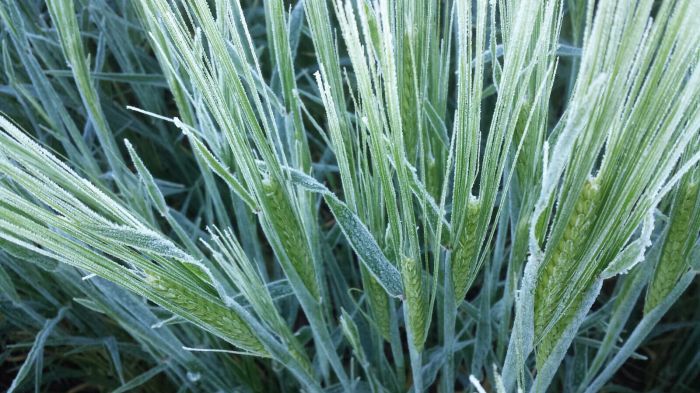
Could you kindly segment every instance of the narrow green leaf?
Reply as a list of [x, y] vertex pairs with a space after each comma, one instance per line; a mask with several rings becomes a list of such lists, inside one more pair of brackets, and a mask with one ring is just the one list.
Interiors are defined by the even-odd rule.
[[372, 275], [387, 292], [391, 296], [397, 298], [403, 298], [403, 289], [401, 275], [396, 267], [390, 263], [369, 231], [356, 214], [355, 214], [327, 188], [315, 179], [305, 174], [290, 168], [285, 168], [290, 175], [290, 180], [295, 184], [315, 193], [321, 194], [330, 208], [340, 227], [353, 249]]

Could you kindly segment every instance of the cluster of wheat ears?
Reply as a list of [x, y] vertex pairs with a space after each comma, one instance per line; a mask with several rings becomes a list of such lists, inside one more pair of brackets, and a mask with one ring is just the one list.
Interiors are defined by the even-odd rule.
[[[300, 1], [178, 0], [0, 0], [0, 303], [4, 330], [16, 329], [0, 359], [12, 368], [10, 391], [48, 389], [66, 378], [100, 389], [159, 391], [154, 381], [186, 391], [424, 392], [600, 391], [630, 358], [650, 361], [637, 351], [677, 300], [683, 299], [699, 270], [700, 188], [700, 4], [697, 0], [307, 0]], [[700, 373], [700, 356], [692, 355], [686, 372], [665, 388], [689, 389]], [[700, 312], [696, 311], [690, 342], [690, 350], [700, 343]], [[22, 362], [6, 359], [23, 352]]]

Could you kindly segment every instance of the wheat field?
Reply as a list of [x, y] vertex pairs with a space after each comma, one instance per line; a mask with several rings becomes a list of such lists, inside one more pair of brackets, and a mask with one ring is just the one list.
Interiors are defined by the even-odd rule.
[[700, 97], [700, 1], [691, 0], [0, 0], [0, 388], [9, 392], [538, 392], [699, 392], [700, 383]]

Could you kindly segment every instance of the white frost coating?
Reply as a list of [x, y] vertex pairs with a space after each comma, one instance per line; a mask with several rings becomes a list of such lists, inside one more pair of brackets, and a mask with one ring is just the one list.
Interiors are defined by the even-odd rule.
[[374, 239], [372, 238], [371, 234], [357, 216], [350, 211], [338, 198], [331, 194], [324, 197], [342, 230], [352, 247], [368, 269], [390, 296], [401, 298], [403, 291], [401, 282], [401, 276], [397, 268], [389, 262]]
[[201, 373], [197, 372], [188, 371], [186, 374], [187, 378], [190, 382], [196, 382], [200, 380], [201, 378]]
[[146, 191], [158, 212], [165, 218], [168, 208], [163, 195], [160, 189], [157, 185], [152, 175], [148, 170], [136, 151], [128, 140], [129, 139], [124, 139], [123, 141], [140, 178], [145, 187]]
[[[449, 233], [451, 230], [451, 224], [442, 212], [431, 194], [426, 190], [425, 186], [418, 176], [417, 170], [408, 160], [404, 159], [404, 165], [408, 170], [411, 175], [408, 179], [411, 183], [410, 185], [417, 198], [425, 201], [434, 216], [439, 218]], [[470, 202], [474, 202], [477, 200], [470, 194]], [[389, 158], [389, 162], [394, 166], [394, 161]]]
[[290, 175], [290, 180], [295, 184], [313, 192], [322, 194], [341, 229], [353, 249], [372, 275], [391, 297], [402, 298], [403, 290], [401, 276], [397, 268], [390, 263], [369, 231], [362, 222], [347, 206], [322, 184], [312, 177], [293, 168], [283, 167]]
[[188, 136], [190, 132], [191, 132], [196, 135], [198, 131], [194, 128], [183, 122], [177, 117], [173, 117], [172, 120], [173, 124], [179, 129], [180, 129], [183, 134], [183, 135]]
[[173, 243], [158, 233], [149, 229], [143, 228], [134, 228], [122, 225], [112, 224], [104, 226], [94, 226], [94, 230], [104, 236], [106, 236], [117, 242], [136, 249], [147, 252], [151, 252], [157, 255], [177, 259], [183, 262], [197, 264], [191, 256], [180, 249]]
[[92, 273], [82, 277], [81, 280], [84, 281], [88, 280], [97, 276], [96, 274]]
[[231, 297], [225, 293], [224, 287], [220, 283], [214, 276], [209, 268], [180, 249], [173, 243], [156, 232], [146, 229], [137, 229], [124, 226], [114, 225], [107, 227], [97, 227], [95, 230], [105, 236], [108, 236], [115, 241], [138, 250], [151, 253], [168, 258], [172, 258], [180, 261], [184, 263], [196, 266], [207, 276], [221, 298], [227, 306], [231, 306]]
[[167, 324], [180, 318], [179, 316], [175, 315], [172, 316], [168, 318], [151, 325], [151, 329], [157, 329], [161, 328]]
[[524, 370], [526, 359], [533, 350], [534, 334], [534, 294], [536, 285], [537, 273], [542, 262], [542, 258], [531, 254], [529, 257], [524, 269], [521, 289], [516, 292], [516, 313], [513, 331], [511, 335], [508, 349], [503, 369], [503, 379], [507, 391], [512, 391], [515, 383], [516, 374]]
[[478, 393], [487, 393], [486, 391], [480, 383], [478, 379], [472, 374], [469, 375], [469, 380], [472, 385], [474, 386]]
[[314, 178], [298, 170], [288, 167], [283, 168], [289, 172], [291, 180], [296, 184], [301, 186], [305, 188], [310, 191], [318, 193], [324, 195], [333, 195], [324, 185], [320, 183]]
[[530, 393], [544, 392], [552, 381], [569, 347], [574, 339], [579, 328], [598, 295], [602, 286], [602, 280], [598, 280], [585, 295], [584, 299], [579, 308], [576, 312], [572, 321], [559, 338], [543, 366], [538, 370], [536, 379], [530, 389]]
[[[549, 171], [549, 153], [550, 147], [549, 142], [545, 140], [543, 145], [542, 166], [543, 167], [542, 174], [542, 182], [543, 186], [547, 182], [547, 178]], [[544, 193], [544, 187], [535, 206], [532, 218], [532, 223], [538, 222], [540, 214], [546, 209], [547, 199]], [[532, 254], [536, 254], [541, 259], [541, 251], [538, 244], [535, 233], [535, 225], [531, 225], [529, 237], [529, 249]]]
[[243, 351], [239, 351], [220, 349], [197, 348], [182, 346], [182, 349], [187, 351], [196, 352], [220, 353], [224, 353], [240, 355], [247, 355], [256, 356], [256, 355], [249, 352]]
[[224, 303], [227, 307], [231, 307], [234, 305], [238, 305], [234, 298], [227, 293], [223, 285], [219, 281], [213, 274], [211, 270], [201, 262], [189, 257], [189, 260], [183, 260], [183, 262], [196, 266], [202, 270], [209, 279], [211, 284], [213, 285], [219, 296], [219, 297]]
[[[653, 206], [656, 206], [661, 200], [675, 185], [681, 178], [683, 176], [700, 160], [700, 151], [691, 157], [683, 166], [676, 171], [675, 175], [664, 184], [656, 193], [652, 203]], [[675, 164], [675, 160], [671, 161]], [[660, 178], [664, 178], [667, 176], [663, 176]], [[678, 155], [680, 156], [680, 152]]]
[[[34, 160], [40, 161], [42, 165], [45, 165], [57, 173], [61, 173], [61, 180], [69, 185], [76, 190], [81, 190], [80, 195], [85, 195], [90, 194], [91, 198], [99, 202], [103, 209], [107, 210], [124, 221], [136, 226], [143, 227], [143, 224], [137, 219], [126, 209], [113, 200], [87, 180], [81, 177], [72, 169], [28, 136], [5, 117], [0, 114], [0, 128], [5, 136], [10, 137], [8, 143], [16, 144], [22, 146], [22, 150], [29, 150], [25, 153], [31, 156], [31, 160], [27, 161], [24, 155], [13, 154], [13, 159], [18, 160], [30, 167], [36, 167]], [[45, 168], [40, 168], [36, 173], [45, 172]]]
[[[662, 179], [666, 179], [676, 165], [686, 147], [690, 142], [691, 138], [694, 138], [700, 128], [700, 116], [696, 116], [691, 123], [684, 127], [684, 132], [679, 140], [675, 142], [673, 153], [667, 160], [667, 164], [665, 168], [660, 169], [657, 178]], [[697, 152], [683, 165], [667, 183], [658, 190], [653, 201], [653, 205], [658, 204], [665, 194], [669, 192], [675, 184], [692, 166], [700, 160], [700, 152]], [[687, 84], [689, 86], [697, 85], [700, 81], [700, 71], [695, 70]], [[693, 94], [694, 89], [687, 89], [679, 100], [684, 103], [690, 102], [689, 94]], [[680, 110], [676, 115], [671, 125], [678, 127], [685, 111]], [[682, 106], [687, 108], [687, 105]]]
[[492, 365], [493, 371], [493, 373], [495, 381], [494, 380], [495, 389], [496, 393], [506, 393], [505, 385], [504, 385], [502, 377], [498, 372], [498, 367], [494, 364]]
[[134, 106], [127, 105], [126, 108], [128, 110], [134, 111], [142, 114], [156, 118], [162, 120], [170, 122], [174, 122], [174, 119], [163, 116]]
[[651, 237], [654, 227], [654, 216], [655, 208], [652, 208], [645, 218], [640, 236], [621, 251], [616, 257], [601, 274], [601, 279], [607, 279], [619, 274], [625, 274], [636, 265], [644, 260], [646, 249], [652, 245]]
[[530, 231], [529, 245], [531, 254], [541, 258], [542, 251], [539, 247], [537, 240], [535, 224], [548, 205], [549, 200], [552, 196], [568, 162], [576, 140], [585, 127], [592, 111], [598, 95], [603, 90], [601, 86], [607, 78], [607, 74], [600, 74], [593, 82], [581, 102], [574, 101], [572, 111], [564, 129], [557, 139], [550, 158], [548, 154], [548, 144], [544, 146], [542, 189], [534, 209]]

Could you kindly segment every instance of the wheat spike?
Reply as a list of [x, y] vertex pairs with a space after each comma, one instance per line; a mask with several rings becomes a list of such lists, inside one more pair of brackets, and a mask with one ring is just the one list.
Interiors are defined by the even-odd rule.
[[200, 295], [171, 280], [161, 277], [149, 277], [146, 281], [153, 290], [155, 295], [164, 301], [164, 306], [171, 306], [176, 312], [190, 315], [197, 320], [228, 339], [235, 345], [245, 350], [260, 356], [267, 356], [267, 351], [244, 320], [232, 310], [222, 304]]
[[454, 288], [454, 296], [457, 303], [461, 302], [464, 298], [468, 289], [468, 283], [472, 278], [468, 276], [472, 268], [478, 253], [477, 242], [478, 235], [476, 232], [477, 221], [480, 209], [480, 205], [479, 200], [472, 197], [468, 203], [461, 234], [458, 241], [456, 242], [454, 251], [452, 255], [452, 277]]
[[[589, 179], [584, 185], [583, 189], [575, 205], [574, 210], [567, 223], [562, 237], [556, 245], [549, 259], [545, 261], [537, 282], [535, 293], [535, 333], [536, 337], [541, 335], [553, 316], [563, 293], [569, 284], [569, 279], [576, 268], [580, 250], [585, 250], [585, 245], [592, 225], [596, 216], [596, 208], [598, 204], [599, 190], [596, 179]], [[569, 321], [575, 308], [569, 307], [568, 312], [557, 321], [547, 335], [543, 337], [537, 352], [537, 364], [541, 365], [553, 348]], [[579, 302], [581, 294], [577, 294], [575, 303]]]
[[652, 279], [647, 290], [644, 308], [645, 315], [656, 307], [671, 291], [678, 280], [684, 272], [690, 262], [688, 258], [689, 245], [696, 237], [690, 237], [692, 217], [698, 197], [699, 182], [689, 182], [678, 191], [679, 202], [672, 215], [662, 252]]
[[309, 291], [315, 296], [319, 295], [318, 285], [311, 255], [308, 245], [303, 235], [303, 230], [287, 198], [285, 196], [281, 184], [272, 178], [266, 178], [263, 182], [263, 188], [268, 201], [270, 216], [268, 217], [277, 234], [286, 253], [289, 259]]

